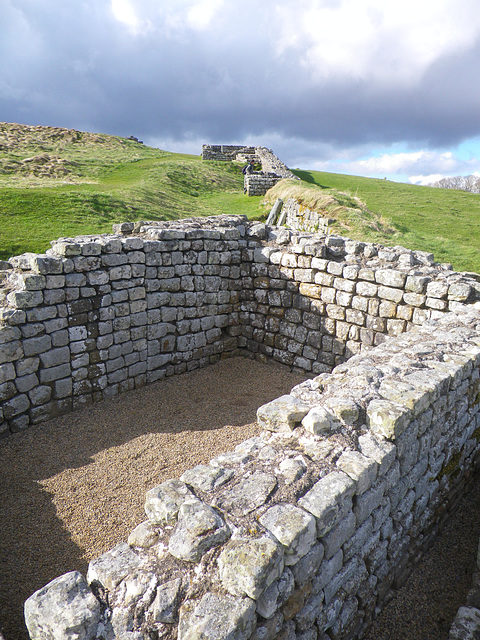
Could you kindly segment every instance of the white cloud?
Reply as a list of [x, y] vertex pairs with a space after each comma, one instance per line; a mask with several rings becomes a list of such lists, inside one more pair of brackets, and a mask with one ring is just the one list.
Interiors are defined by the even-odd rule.
[[439, 181], [446, 177], [448, 177], [443, 174], [432, 174], [428, 175], [418, 175], [409, 177], [409, 182], [413, 184], [419, 185], [426, 186]]
[[402, 174], [410, 176], [417, 174], [416, 178], [427, 173], [441, 173], [442, 177], [446, 175], [452, 175], [460, 170], [464, 170], [474, 163], [477, 167], [479, 163], [474, 160], [468, 163], [461, 161], [450, 151], [441, 153], [433, 151], [420, 150], [412, 152], [386, 153], [364, 159], [359, 159], [348, 162], [343, 166], [351, 173], [357, 173], [361, 175], [383, 175]]
[[140, 26], [140, 21], [133, 6], [129, 0], [111, 0], [111, 9], [116, 19], [130, 28], [134, 32], [138, 30]]
[[277, 6], [276, 15], [279, 26], [278, 40], [280, 53], [296, 52], [312, 75], [320, 79], [339, 77], [380, 80], [385, 83], [403, 82], [409, 83], [417, 81], [431, 64], [445, 55], [464, 50], [473, 44], [480, 33], [480, 15], [473, 0], [403, 0], [399, 2], [386, 2], [382, 0], [338, 0], [334, 3], [327, 0], [287, 0], [281, 7]]
[[217, 14], [224, 4], [224, 0], [202, 0], [199, 2], [195, 2], [189, 9], [187, 13], [187, 23], [194, 29], [204, 30], [208, 28]]

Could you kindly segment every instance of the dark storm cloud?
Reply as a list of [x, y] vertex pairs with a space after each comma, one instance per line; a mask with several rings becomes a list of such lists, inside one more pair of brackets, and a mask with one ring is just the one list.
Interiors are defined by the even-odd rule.
[[[268, 139], [290, 151], [286, 160], [356, 148], [402, 143], [433, 148], [454, 144], [479, 135], [480, 86], [473, 75], [480, 59], [480, 25], [473, 0], [445, 0], [432, 16], [446, 43], [432, 39], [428, 49], [422, 45], [430, 37], [428, 15], [411, 16], [411, 23], [422, 32], [410, 34], [408, 19], [388, 14], [379, 0], [364, 0], [363, 4], [376, 19], [365, 18], [353, 0], [340, 0], [336, 4], [312, 0], [229, 3], [218, 0], [180, 0], [170, 9], [149, 0], [47, 0], [5, 0], [0, 9], [0, 120], [55, 125], [126, 135], [133, 133], [147, 140], [198, 140], [225, 142], [256, 138], [262, 144]], [[452, 22], [454, 7], [457, 12], [472, 10], [472, 20]], [[341, 34], [330, 33], [340, 19], [347, 20]], [[435, 3], [423, 0], [434, 12]], [[413, 0], [405, 0], [406, 5], [416, 6]], [[389, 24], [396, 19], [399, 27]]]

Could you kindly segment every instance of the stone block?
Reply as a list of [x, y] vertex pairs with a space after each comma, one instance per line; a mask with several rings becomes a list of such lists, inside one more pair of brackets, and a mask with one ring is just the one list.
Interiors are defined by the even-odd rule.
[[311, 513], [317, 518], [317, 533], [319, 537], [324, 536], [336, 523], [342, 508], [355, 493], [355, 484], [347, 475], [342, 472], [333, 471], [319, 481], [298, 501], [298, 505]]
[[367, 425], [374, 435], [391, 440], [395, 440], [407, 427], [411, 418], [412, 413], [410, 409], [401, 405], [385, 400], [372, 400], [368, 406], [367, 411]]
[[181, 504], [178, 512], [177, 523], [170, 537], [168, 548], [169, 552], [178, 559], [190, 562], [198, 562], [206, 551], [225, 542], [230, 536], [230, 530], [219, 513], [209, 506], [197, 499], [191, 498]]
[[377, 475], [378, 465], [375, 461], [359, 452], [353, 451], [348, 451], [343, 453], [337, 461], [336, 466], [343, 471], [355, 481], [357, 485], [357, 494], [363, 494], [374, 483]]
[[283, 545], [285, 556], [284, 561], [287, 566], [296, 564], [300, 558], [304, 556], [316, 542], [316, 522], [314, 517], [310, 514], [290, 504], [277, 504], [272, 507], [264, 514], [259, 519], [260, 523]]
[[55, 579], [33, 594], [25, 603], [25, 621], [31, 640], [42, 640], [46, 638], [70, 640], [94, 640], [97, 636], [97, 629], [101, 613], [100, 603], [95, 597], [89, 588], [86, 580], [79, 572], [73, 571]]
[[256, 601], [267, 587], [280, 577], [284, 569], [284, 555], [282, 547], [270, 538], [246, 539], [232, 539], [223, 549], [218, 559], [219, 575], [223, 586], [230, 594], [240, 596], [247, 596]]
[[[277, 486], [276, 476], [258, 469], [249, 476], [240, 480], [239, 482], [220, 491], [216, 499], [216, 505], [225, 511], [229, 512], [238, 517], [246, 515], [264, 504]], [[242, 459], [242, 454], [232, 454], [236, 457], [231, 462], [241, 463]], [[228, 456], [219, 457], [220, 465], [225, 464], [225, 458]], [[244, 459], [249, 457], [243, 456]]]
[[258, 599], [256, 605], [257, 611], [263, 618], [268, 619], [272, 618], [280, 607], [289, 599], [293, 592], [295, 587], [294, 577], [290, 569], [286, 568], [280, 577], [271, 584], [261, 595]]
[[475, 640], [480, 637], [480, 610], [473, 607], [460, 607], [457, 613], [450, 631], [449, 640]]
[[236, 598], [226, 595], [219, 595], [212, 593], [206, 593], [199, 602], [187, 601], [180, 609], [178, 633], [178, 640], [219, 640], [223, 638], [234, 640], [248, 640], [253, 633], [256, 623], [255, 603], [249, 598]]
[[170, 524], [175, 522], [180, 506], [188, 499], [194, 496], [185, 483], [178, 480], [169, 480], [148, 491], [146, 495], [145, 510], [148, 520], [154, 524]]
[[375, 279], [377, 283], [391, 287], [403, 288], [405, 284], [406, 280], [406, 274], [400, 271], [392, 269], [377, 269], [375, 272]]
[[120, 543], [113, 548], [89, 563], [87, 575], [87, 580], [90, 584], [94, 581], [99, 581], [104, 588], [113, 591], [122, 580], [127, 576], [140, 568], [142, 564], [142, 559], [125, 543]]
[[289, 395], [284, 395], [260, 407], [257, 411], [257, 420], [260, 426], [270, 431], [281, 432], [288, 432], [293, 430], [302, 420], [309, 410], [307, 405], [293, 396]]
[[329, 433], [337, 430], [340, 428], [341, 424], [334, 414], [323, 407], [317, 406], [309, 410], [307, 414], [303, 418], [301, 424], [306, 430], [315, 435], [319, 435]]

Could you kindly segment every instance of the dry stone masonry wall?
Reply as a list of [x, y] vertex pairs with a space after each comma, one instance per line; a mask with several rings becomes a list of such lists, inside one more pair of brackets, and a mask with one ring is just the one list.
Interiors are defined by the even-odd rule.
[[294, 198], [289, 198], [285, 203], [276, 223], [279, 227], [283, 225], [291, 229], [301, 231], [305, 231], [313, 233], [329, 233], [329, 225], [333, 222], [328, 217], [310, 209], [299, 203]]
[[239, 160], [243, 162], [251, 158], [262, 164], [262, 171], [245, 175], [244, 182], [244, 191], [249, 196], [258, 196], [263, 195], [279, 181], [284, 178], [298, 179], [278, 157], [274, 154], [272, 150], [264, 147], [254, 147], [227, 145], [212, 145], [204, 144], [202, 148], [202, 159], [207, 160], [228, 161]]
[[3, 307], [0, 312], [0, 432], [6, 434], [84, 405], [199, 366], [205, 366], [226, 355], [249, 354], [265, 361], [270, 358], [314, 374], [325, 372], [361, 350], [381, 343], [387, 335], [396, 335], [439, 314], [476, 300], [480, 286], [474, 278], [455, 273], [445, 265], [435, 265], [431, 255], [399, 249], [393, 250], [331, 236], [294, 233], [284, 229], [249, 223], [242, 217], [224, 216], [176, 223], [126, 224], [118, 226], [117, 234], [57, 240], [45, 255], [29, 254], [14, 257], [3, 266]]
[[403, 583], [468, 481], [478, 459], [480, 434], [479, 401], [480, 327], [478, 312], [450, 313], [352, 358], [329, 374], [320, 375], [292, 389], [291, 393], [258, 409], [258, 421], [266, 430], [228, 453], [148, 491], [145, 502], [146, 520], [134, 529], [127, 540], [90, 563], [86, 578], [76, 571], [61, 576], [36, 593], [26, 602], [26, 619], [32, 638], [46, 638], [54, 631], [62, 637], [146, 640], [150, 638], [265, 640], [331, 640], [360, 637], [396, 587]]
[[246, 155], [244, 154], [250, 155], [255, 153], [255, 147], [250, 147], [242, 145], [216, 145], [204, 144], [202, 147], [202, 159], [207, 160], [224, 161], [229, 162], [235, 160], [239, 154]]
[[56, 414], [190, 368], [207, 365], [223, 355], [243, 353], [265, 361], [272, 358], [310, 373], [312, 378], [257, 411], [263, 433], [210, 462], [149, 490], [145, 502], [146, 518], [123, 543], [90, 563], [86, 578], [75, 571], [58, 578], [29, 598], [24, 609], [32, 640], [51, 638], [146, 640], [153, 638], [263, 640], [341, 640], [358, 638], [410, 572], [472, 477], [480, 446], [480, 318], [477, 310], [480, 285], [475, 275], [455, 273], [449, 265], [435, 264], [430, 254], [271, 227], [234, 216], [173, 222], [118, 225], [112, 235], [58, 240], [45, 255], [25, 254], [5, 263], [1, 340], [2, 429], [5, 434]]

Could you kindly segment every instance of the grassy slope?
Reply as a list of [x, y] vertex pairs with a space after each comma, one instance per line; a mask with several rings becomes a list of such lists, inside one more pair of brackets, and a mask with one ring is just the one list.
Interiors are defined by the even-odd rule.
[[[246, 198], [243, 194], [243, 178], [240, 167], [229, 163], [203, 162], [200, 157], [170, 153], [111, 136], [86, 134], [64, 130], [5, 130], [9, 125], [0, 125], [0, 260], [26, 251], [43, 252], [54, 238], [84, 234], [110, 232], [112, 223], [133, 220], [174, 219], [189, 216], [241, 213], [253, 217], [263, 213], [259, 198]], [[57, 158], [61, 158], [68, 173], [59, 175]], [[25, 162], [25, 157], [37, 159]]]
[[350, 228], [341, 233], [360, 239], [369, 239], [378, 241], [391, 246], [400, 245], [410, 248], [433, 252], [438, 262], [451, 262], [455, 269], [480, 272], [480, 195], [454, 190], [447, 190], [390, 182], [390, 181], [311, 171], [296, 171], [297, 175], [306, 181], [325, 188], [340, 189], [360, 198], [370, 210], [395, 227], [396, 233], [378, 233], [365, 227], [357, 228], [353, 219]]
[[[175, 154], [148, 147], [129, 140], [100, 134], [91, 134], [70, 130], [0, 123], [0, 260], [27, 251], [43, 252], [54, 238], [84, 234], [110, 232], [112, 223], [130, 220], [174, 219], [187, 216], [241, 213], [253, 218], [266, 213], [269, 209], [261, 206], [262, 198], [246, 198], [242, 192], [243, 178], [239, 166], [228, 163], [204, 162], [197, 156]], [[334, 231], [357, 239], [372, 240], [389, 245], [400, 245], [433, 252], [437, 261], [451, 262], [455, 269], [480, 272], [479, 242], [480, 238], [480, 195], [460, 191], [436, 189], [352, 176], [310, 171], [295, 171], [305, 182], [324, 188], [341, 190], [366, 203], [368, 210], [355, 210], [355, 204], [341, 196], [336, 199], [347, 208], [334, 227]]]

